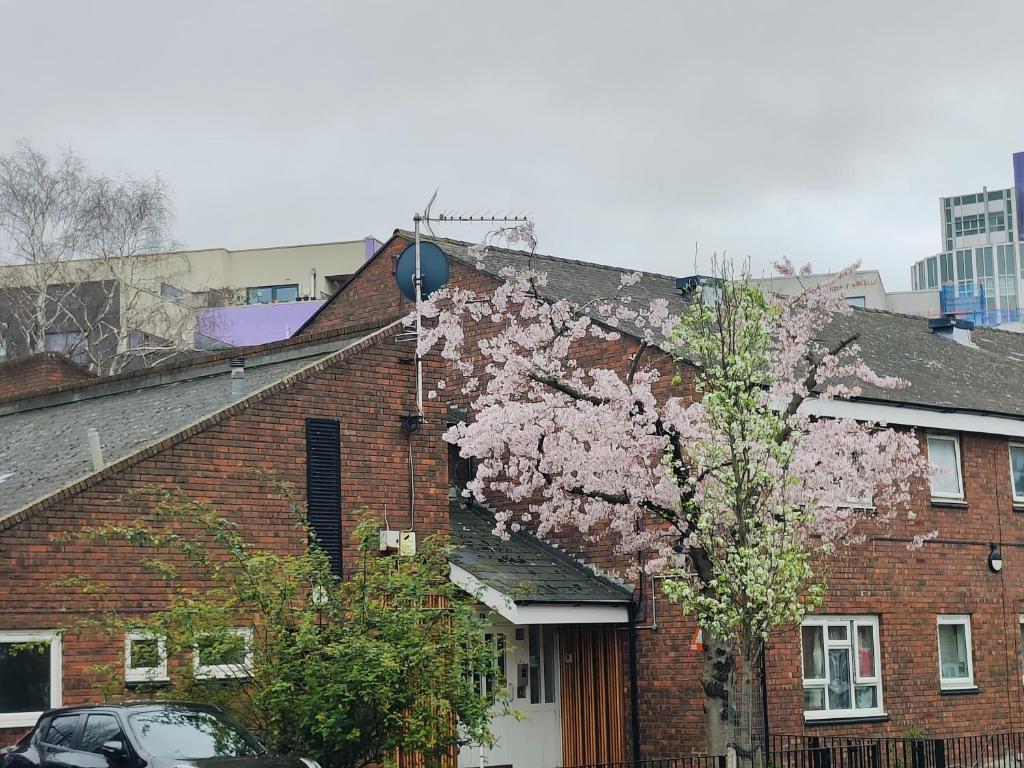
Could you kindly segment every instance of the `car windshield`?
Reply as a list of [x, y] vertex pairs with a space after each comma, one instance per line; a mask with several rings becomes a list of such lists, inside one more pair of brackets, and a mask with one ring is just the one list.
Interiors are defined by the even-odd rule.
[[256, 739], [226, 718], [211, 711], [168, 708], [137, 713], [129, 716], [130, 726], [144, 752], [157, 757], [196, 759], [215, 757], [241, 757], [257, 755], [264, 751]]

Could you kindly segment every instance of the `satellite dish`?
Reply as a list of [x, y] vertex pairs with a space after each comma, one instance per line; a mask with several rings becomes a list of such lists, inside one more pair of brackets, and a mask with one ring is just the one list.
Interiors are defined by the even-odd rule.
[[[420, 242], [421, 297], [425, 298], [445, 285], [449, 278], [449, 268], [447, 255], [436, 245], [428, 242]], [[416, 262], [416, 245], [412, 244], [404, 249], [398, 259], [395, 272], [396, 281], [402, 294], [410, 300], [415, 301], [416, 297], [414, 278]]]

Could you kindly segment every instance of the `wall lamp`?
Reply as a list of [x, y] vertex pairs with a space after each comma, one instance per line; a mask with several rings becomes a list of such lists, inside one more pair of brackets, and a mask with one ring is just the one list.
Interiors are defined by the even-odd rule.
[[1003, 558], [1001, 552], [995, 543], [990, 543], [990, 552], [988, 556], [988, 567], [995, 573], [1000, 573], [1003, 567]]

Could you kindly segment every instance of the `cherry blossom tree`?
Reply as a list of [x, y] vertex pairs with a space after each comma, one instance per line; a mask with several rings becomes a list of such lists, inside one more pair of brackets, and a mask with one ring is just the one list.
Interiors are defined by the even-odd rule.
[[[752, 759], [751, 733], [753, 668], [771, 630], [798, 624], [821, 600], [825, 586], [818, 564], [839, 548], [863, 541], [865, 525], [883, 525], [910, 511], [911, 486], [931, 471], [913, 432], [851, 419], [814, 419], [800, 408], [809, 399], [855, 398], [865, 384], [884, 390], [906, 386], [905, 381], [877, 374], [861, 357], [856, 333], [836, 333], [833, 320], [852, 312], [834, 286], [851, 275], [854, 265], [829, 282], [792, 297], [767, 295], [725, 261], [717, 265], [717, 277], [675, 315], [666, 299], [638, 302], [629, 296], [641, 273], [624, 275], [619, 292], [581, 305], [548, 294], [546, 274], [537, 270], [503, 271], [501, 286], [485, 296], [453, 285], [437, 293], [422, 307], [429, 326], [420, 343], [421, 354], [436, 349], [456, 370], [472, 416], [445, 434], [478, 468], [465, 493], [499, 503], [495, 533], [502, 536], [526, 526], [544, 538], [564, 531], [611, 543], [627, 575], [662, 574], [665, 594], [704, 630], [704, 685], [708, 747], [721, 755], [728, 741], [736, 741], [742, 759]], [[583, 364], [580, 352], [604, 343], [609, 351], [603, 366]], [[776, 266], [786, 276], [797, 272], [787, 261]], [[530, 241], [533, 232], [516, 230], [511, 237]], [[933, 533], [918, 535], [918, 546]]]

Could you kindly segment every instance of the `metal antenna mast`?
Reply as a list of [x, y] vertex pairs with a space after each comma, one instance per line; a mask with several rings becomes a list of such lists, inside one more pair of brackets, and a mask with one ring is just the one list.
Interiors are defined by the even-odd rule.
[[526, 215], [470, 215], [441, 213], [433, 216], [430, 209], [436, 197], [436, 190], [423, 214], [417, 213], [413, 215], [414, 233], [415, 263], [413, 280], [415, 292], [416, 314], [416, 352], [415, 356], [416, 376], [416, 405], [418, 418], [423, 419], [422, 359], [419, 351], [422, 323], [422, 301], [421, 242], [421, 223], [426, 223], [429, 229], [430, 222], [443, 223], [524, 223], [530, 220]]

